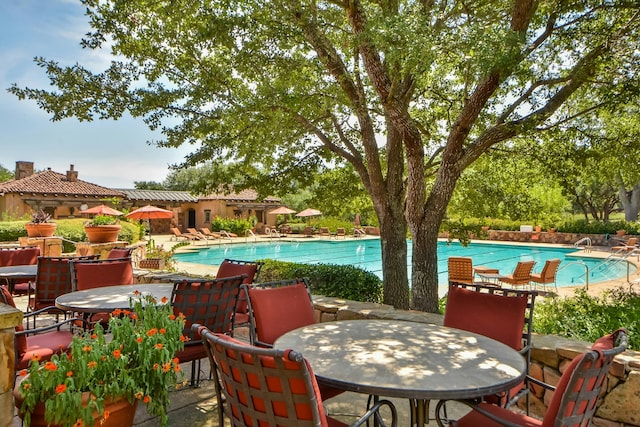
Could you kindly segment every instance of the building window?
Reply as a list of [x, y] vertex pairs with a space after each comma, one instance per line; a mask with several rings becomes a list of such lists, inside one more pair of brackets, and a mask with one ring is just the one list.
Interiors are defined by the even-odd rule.
[[204, 222], [206, 223], [210, 223], [211, 221], [211, 210], [205, 210], [204, 213], [205, 219], [204, 217]]

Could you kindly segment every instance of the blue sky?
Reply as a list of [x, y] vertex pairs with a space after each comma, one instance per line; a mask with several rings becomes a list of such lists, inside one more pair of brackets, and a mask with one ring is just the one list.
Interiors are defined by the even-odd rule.
[[74, 118], [52, 122], [49, 115], [38, 107], [34, 101], [20, 100], [5, 90], [13, 83], [34, 88], [49, 89], [49, 82], [44, 72], [33, 61], [35, 55], [58, 61], [62, 65], [82, 64], [95, 71], [104, 69], [109, 62], [109, 52], [84, 51], [80, 46], [81, 37], [90, 29], [80, 0], [2, 0], [0, 4], [0, 164], [13, 172], [16, 161], [33, 161], [36, 170], [51, 169], [64, 174], [72, 163], [82, 180], [113, 188], [133, 188], [134, 181], [162, 181], [170, 171], [168, 166], [182, 161], [191, 146], [174, 149], [149, 146], [146, 141], [158, 139], [142, 121], [129, 118], [81, 123]]

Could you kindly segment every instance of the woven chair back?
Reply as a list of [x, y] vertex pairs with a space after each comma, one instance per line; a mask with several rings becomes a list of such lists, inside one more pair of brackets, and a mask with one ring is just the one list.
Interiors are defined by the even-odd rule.
[[473, 284], [473, 274], [472, 259], [468, 257], [448, 257], [448, 278], [449, 284], [459, 283], [468, 284]]
[[290, 427], [327, 426], [327, 421], [318, 394], [314, 376], [308, 364], [302, 355], [292, 350], [281, 350], [261, 348], [244, 344], [230, 337], [212, 333], [204, 328], [201, 333], [214, 373], [214, 382], [218, 399], [223, 395], [225, 399], [223, 410], [219, 412], [219, 425], [223, 425], [223, 416], [227, 416], [233, 426], [275, 426]]

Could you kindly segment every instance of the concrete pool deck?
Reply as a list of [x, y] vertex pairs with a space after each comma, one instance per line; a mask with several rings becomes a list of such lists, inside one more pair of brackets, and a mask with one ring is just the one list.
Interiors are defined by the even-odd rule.
[[[640, 290], [640, 256], [629, 256], [626, 260], [636, 266], [636, 272], [630, 272], [629, 276], [614, 280], [596, 283], [589, 283], [588, 288], [588, 294], [596, 296], [606, 290], [621, 288]], [[228, 239], [214, 239], [189, 241], [190, 245], [177, 248], [176, 252], [185, 252], [190, 250], [228, 244], [259, 242], [272, 242], [274, 238], [262, 235], [240, 237]], [[176, 262], [177, 271], [194, 275], [215, 276], [218, 267], [200, 264], [181, 262]], [[572, 254], [590, 258], [605, 259], [612, 254], [609, 247], [592, 247], [590, 251], [578, 250]], [[178, 243], [172, 235], [154, 235], [153, 238], [157, 245], [162, 245], [167, 248]], [[584, 288], [584, 284], [577, 286], [563, 286], [558, 288], [558, 294], [562, 296], [572, 296], [576, 289]], [[473, 240], [472, 242], [489, 244], [493, 243], [500, 244], [520, 245], [531, 247], [532, 243], [526, 243], [482, 240]], [[278, 240], [285, 241], [309, 242], [310, 238], [293, 234]], [[536, 243], [534, 246], [572, 248], [574, 247], [570, 245]], [[347, 235], [346, 240], [378, 239], [378, 236], [366, 236], [355, 238]], [[328, 240], [335, 237], [323, 236], [314, 236], [310, 239]]]

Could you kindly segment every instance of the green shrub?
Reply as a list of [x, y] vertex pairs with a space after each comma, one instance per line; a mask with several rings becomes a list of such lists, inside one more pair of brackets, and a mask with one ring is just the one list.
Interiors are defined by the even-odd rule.
[[615, 234], [617, 230], [623, 229], [628, 234], [640, 234], [640, 229], [637, 223], [622, 221], [616, 221], [603, 223], [598, 221], [587, 221], [583, 219], [577, 220], [568, 220], [557, 224], [556, 228], [559, 232], [593, 234]]
[[536, 333], [545, 334], [553, 334], [589, 342], [593, 342], [598, 338], [623, 326], [629, 331], [629, 349], [640, 349], [640, 294], [619, 288], [615, 290], [606, 291], [597, 297], [588, 295], [584, 289], [577, 289], [574, 296], [562, 298], [558, 297], [546, 298], [535, 304], [533, 328]]
[[218, 232], [222, 230], [236, 234], [239, 236], [244, 236], [246, 231], [252, 229], [253, 225], [250, 219], [239, 219], [227, 218], [215, 217], [211, 223], [211, 230]]
[[350, 265], [320, 264], [304, 264], [271, 260], [262, 260], [264, 264], [260, 272], [259, 278], [260, 282], [274, 281], [307, 277], [309, 280], [312, 293], [329, 297], [342, 298], [357, 301], [382, 303], [382, 282], [375, 274]]

